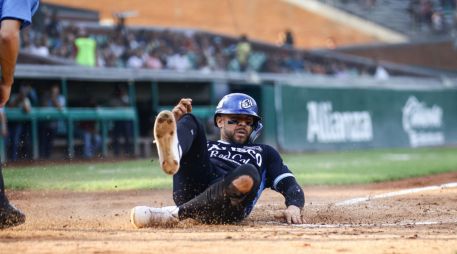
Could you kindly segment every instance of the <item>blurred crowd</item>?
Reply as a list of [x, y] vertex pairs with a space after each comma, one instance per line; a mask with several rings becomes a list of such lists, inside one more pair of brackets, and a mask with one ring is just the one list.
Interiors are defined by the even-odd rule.
[[[409, 14], [414, 31], [422, 31], [440, 34], [451, 31], [457, 27], [457, 11], [456, 13], [457, 0], [409, 0], [408, 5], [405, 11]], [[343, 4], [356, 3], [366, 10], [371, 11], [371, 10], [375, 11], [378, 5], [386, 4], [390, 2], [394, 2], [399, 0], [382, 0], [384, 1], [376, 0], [320, 0], [324, 2], [333, 2], [337, 1]]]
[[431, 31], [437, 33], [443, 33], [448, 31], [452, 29], [457, 26], [456, 0], [410, 0], [407, 11], [410, 15], [413, 25], [416, 30], [426, 30]]
[[341, 76], [358, 75], [374, 75], [374, 70], [363, 69], [340, 62], [309, 59], [303, 51], [294, 49], [294, 40], [292, 31], [288, 30], [284, 32], [282, 45], [274, 46], [253, 42], [245, 35], [235, 38], [188, 30], [149, 29], [128, 28], [125, 24], [125, 20], [120, 18], [116, 26], [110, 28], [98, 26], [92, 27], [61, 22], [57, 12], [46, 14], [42, 26], [35, 26], [31, 29], [23, 33], [22, 44], [22, 51], [42, 56], [51, 56], [74, 60], [78, 64], [87, 66], [110, 67], [141, 68], [156, 70], [166, 69], [179, 71], [196, 70], [204, 72], [222, 71], [243, 72], [294, 73], [308, 73]]

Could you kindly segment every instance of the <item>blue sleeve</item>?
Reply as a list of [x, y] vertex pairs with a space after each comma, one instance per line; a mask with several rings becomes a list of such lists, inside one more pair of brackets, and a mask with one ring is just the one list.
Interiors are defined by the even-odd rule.
[[292, 205], [296, 206], [300, 208], [303, 208], [305, 201], [304, 193], [302, 189], [298, 183], [296, 182], [295, 178], [289, 177], [284, 179], [279, 182], [275, 190], [282, 194], [285, 198], [285, 203], [287, 207], [291, 205]]
[[265, 151], [264, 158], [266, 159], [267, 181], [267, 186], [280, 193], [284, 196], [286, 206], [294, 205], [300, 208], [303, 208], [305, 200], [303, 191], [298, 183], [296, 182], [295, 177], [292, 173], [284, 163], [278, 152], [273, 148], [269, 146], [265, 146]]
[[264, 154], [264, 158], [266, 162], [267, 178], [267, 186], [275, 190], [279, 182], [288, 177], [295, 177], [292, 173], [284, 163], [279, 153], [272, 147], [266, 145], [264, 148], [265, 152]]
[[22, 21], [21, 29], [31, 24], [33, 14], [37, 11], [39, 4], [39, 0], [3, 0], [1, 6], [0, 5], [1, 20], [8, 19], [14, 19]]

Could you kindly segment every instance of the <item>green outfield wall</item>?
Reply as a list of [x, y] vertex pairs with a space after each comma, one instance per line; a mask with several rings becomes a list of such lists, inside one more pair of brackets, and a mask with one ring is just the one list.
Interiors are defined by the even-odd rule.
[[305, 87], [298, 85], [276, 85], [275, 90], [275, 102], [278, 144], [281, 149], [287, 151], [308, 151], [375, 148], [413, 147], [453, 145], [457, 144], [457, 90], [441, 88], [413, 89], [354, 87]]

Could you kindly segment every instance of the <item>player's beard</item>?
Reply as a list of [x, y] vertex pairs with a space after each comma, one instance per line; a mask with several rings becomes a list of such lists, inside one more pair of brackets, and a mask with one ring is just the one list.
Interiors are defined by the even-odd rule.
[[232, 131], [225, 131], [225, 135], [227, 139], [228, 139], [230, 143], [241, 145], [246, 144], [249, 138], [250, 133], [248, 130], [239, 128], [241, 129], [236, 129]]

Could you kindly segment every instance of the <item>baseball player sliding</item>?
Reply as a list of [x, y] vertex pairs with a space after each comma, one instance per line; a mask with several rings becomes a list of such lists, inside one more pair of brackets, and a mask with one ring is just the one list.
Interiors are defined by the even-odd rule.
[[134, 207], [131, 211], [131, 223], [138, 228], [160, 225], [173, 225], [184, 219], [191, 218], [201, 222], [210, 224], [233, 223], [239, 222], [248, 216], [265, 188], [270, 188], [282, 194], [285, 198], [286, 209], [282, 211], [280, 217], [288, 223], [299, 224], [303, 223], [301, 212], [304, 205], [304, 195], [303, 191], [296, 181], [294, 176], [283, 162], [278, 152], [269, 145], [253, 143], [263, 127], [255, 100], [246, 94], [234, 93], [224, 96], [217, 106], [214, 116], [214, 123], [220, 130], [220, 139], [216, 141], [207, 141], [203, 127], [192, 113], [192, 99], [182, 98], [172, 111], [161, 111], [156, 119], [154, 129], [154, 136], [158, 151], [160, 164], [165, 173], [173, 175], [173, 198], [176, 206], [156, 208], [141, 206]]

